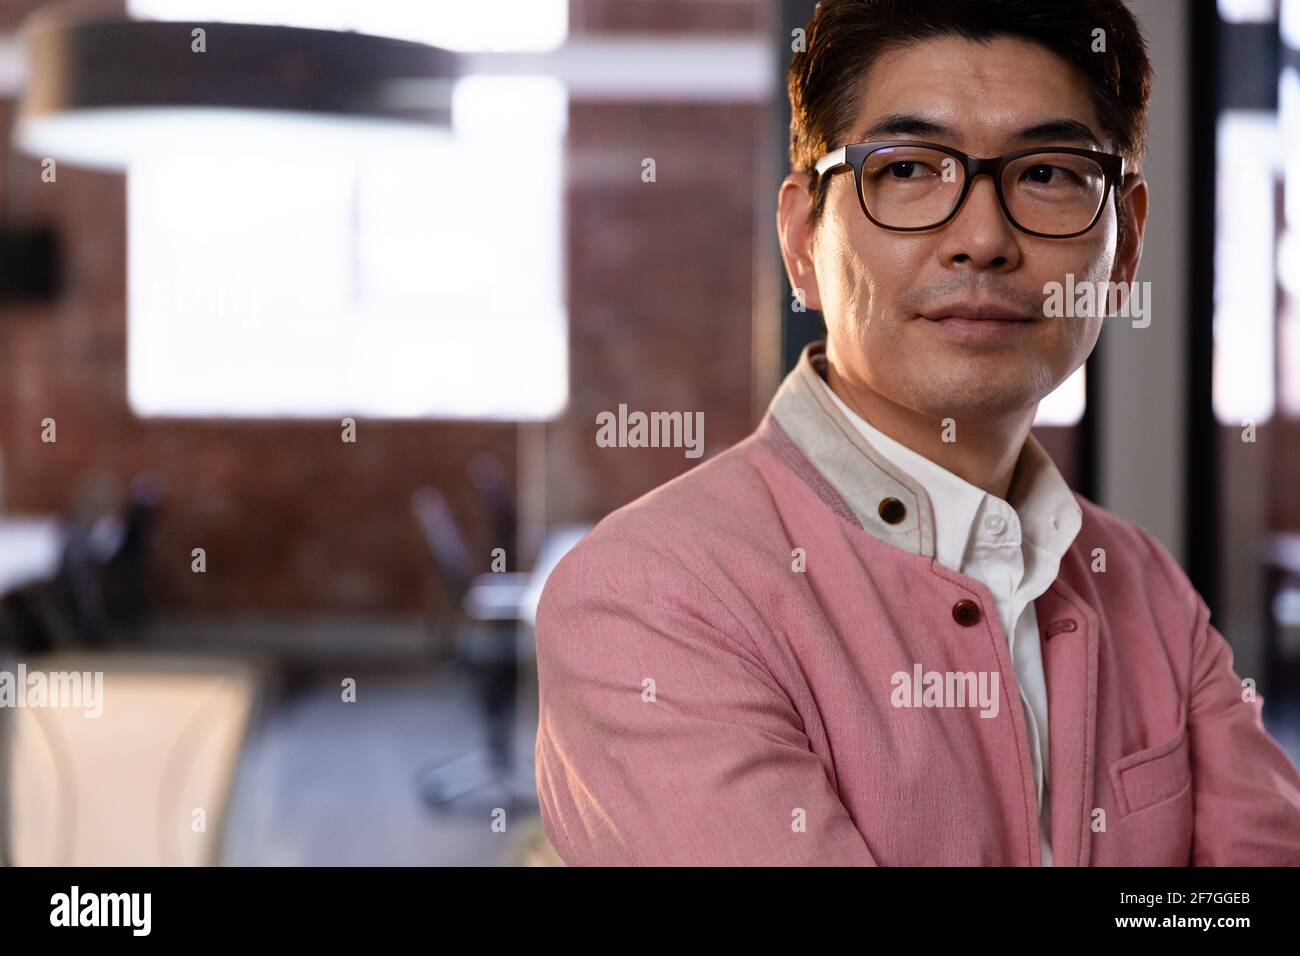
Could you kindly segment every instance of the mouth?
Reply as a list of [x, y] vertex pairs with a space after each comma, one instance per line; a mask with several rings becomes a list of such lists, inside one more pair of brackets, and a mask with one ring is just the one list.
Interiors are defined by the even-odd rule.
[[1037, 318], [1000, 303], [955, 302], [940, 305], [927, 310], [919, 316], [947, 335], [963, 340], [995, 340], [1020, 335], [1033, 327]]

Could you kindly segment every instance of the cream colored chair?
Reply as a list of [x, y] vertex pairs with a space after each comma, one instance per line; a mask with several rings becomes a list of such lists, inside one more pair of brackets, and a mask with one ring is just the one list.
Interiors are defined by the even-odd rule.
[[7, 861], [18, 866], [203, 865], [219, 863], [221, 836], [240, 754], [264, 681], [258, 667], [228, 659], [179, 656], [81, 654], [49, 656], [25, 662], [27, 673], [102, 673], [102, 716], [87, 716], [86, 697], [79, 707], [5, 707], [0, 715], [4, 753], [0, 817]]

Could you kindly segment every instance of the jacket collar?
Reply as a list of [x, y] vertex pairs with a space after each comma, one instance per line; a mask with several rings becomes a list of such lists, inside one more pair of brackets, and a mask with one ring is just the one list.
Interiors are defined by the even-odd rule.
[[[786, 442], [798, 451], [816, 472], [810, 476], [805, 468], [796, 468], [830, 506], [880, 540], [917, 555], [935, 558], [935, 523], [933, 507], [922, 486], [871, 445], [861, 431], [850, 422], [823, 386], [826, 370], [826, 341], [820, 340], [806, 345], [795, 368], [787, 375], [767, 409], [764, 422], [777, 439], [778, 453]], [[897, 518], [897, 508], [881, 507], [891, 497], [903, 505], [902, 519], [894, 523], [886, 522], [881, 512]], [[1027, 439], [1030, 454], [1047, 458], [1046, 452], [1031, 434]]]

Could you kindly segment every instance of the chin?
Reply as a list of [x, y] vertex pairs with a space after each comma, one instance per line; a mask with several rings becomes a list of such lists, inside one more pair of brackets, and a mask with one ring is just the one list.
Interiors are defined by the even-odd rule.
[[1023, 365], [1002, 374], [951, 374], [945, 379], [941, 374], [919, 384], [912, 407], [933, 418], [951, 417], [959, 421], [963, 418], [1008, 414], [1035, 407], [1053, 387], [1051, 378], [1035, 370], [1025, 369]]

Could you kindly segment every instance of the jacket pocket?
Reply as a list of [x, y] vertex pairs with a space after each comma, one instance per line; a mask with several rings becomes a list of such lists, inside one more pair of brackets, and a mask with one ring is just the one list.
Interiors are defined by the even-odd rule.
[[1111, 764], [1110, 775], [1122, 818], [1182, 794], [1191, 785], [1191, 771], [1189, 759], [1189, 741], [1185, 715], [1177, 734], [1167, 742], [1124, 756]]

